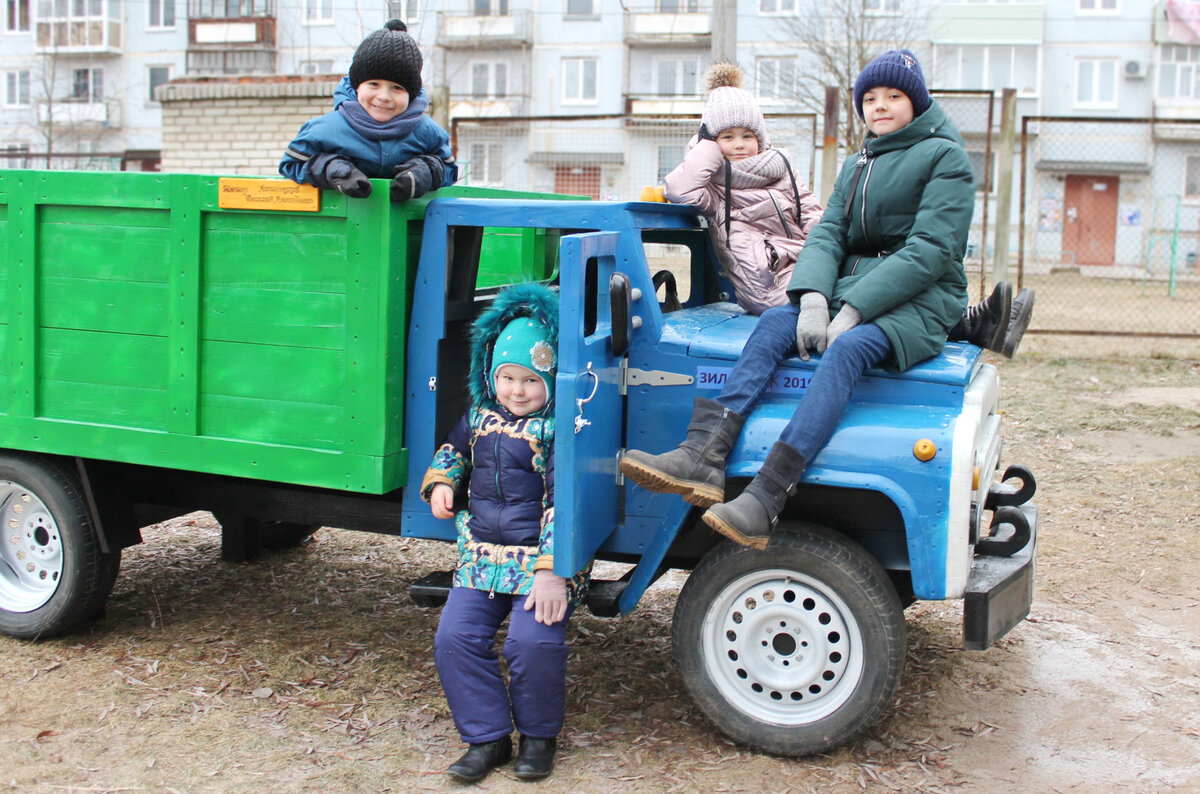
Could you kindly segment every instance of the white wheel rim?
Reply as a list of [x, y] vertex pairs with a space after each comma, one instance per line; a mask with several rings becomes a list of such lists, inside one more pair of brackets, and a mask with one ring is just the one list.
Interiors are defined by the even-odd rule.
[[822, 581], [785, 569], [767, 569], [746, 574], [723, 588], [707, 610], [703, 626], [702, 647], [705, 671], [728, 702], [756, 721], [784, 726], [807, 725], [828, 717], [849, 700], [863, 675], [863, 650], [861, 630], [845, 602]]
[[51, 599], [60, 583], [64, 562], [63, 547], [59, 529], [48, 508], [33, 492], [16, 483], [0, 480], [0, 560], [0, 608], [13, 613], [23, 613], [38, 609]]

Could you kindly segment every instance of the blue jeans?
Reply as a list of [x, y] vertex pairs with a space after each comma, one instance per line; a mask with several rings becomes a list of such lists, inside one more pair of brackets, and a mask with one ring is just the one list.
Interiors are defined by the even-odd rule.
[[[810, 462], [832, 437], [856, 386], [866, 370], [885, 361], [894, 352], [889, 339], [877, 325], [869, 323], [857, 326], [839, 336], [819, 359], [814, 375], [780, 438]], [[782, 359], [799, 354], [795, 329], [800, 307], [789, 304], [770, 309], [761, 316], [716, 401], [742, 416], [747, 416], [773, 379]]]

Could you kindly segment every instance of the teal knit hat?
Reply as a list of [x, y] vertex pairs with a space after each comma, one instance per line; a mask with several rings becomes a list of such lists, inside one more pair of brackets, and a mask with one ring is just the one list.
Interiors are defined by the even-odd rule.
[[545, 385], [548, 405], [554, 393], [554, 378], [557, 364], [554, 346], [549, 341], [550, 331], [545, 324], [532, 317], [522, 316], [510, 321], [500, 333], [495, 342], [492, 355], [492, 368], [488, 379], [494, 384], [498, 369], [507, 364], [519, 365], [533, 372], [540, 377]]

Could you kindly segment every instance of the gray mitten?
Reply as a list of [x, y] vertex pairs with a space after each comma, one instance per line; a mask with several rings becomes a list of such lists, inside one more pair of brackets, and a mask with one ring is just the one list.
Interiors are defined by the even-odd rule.
[[862, 320], [861, 313], [849, 304], [843, 304], [842, 308], [828, 325], [826, 345], [831, 347], [837, 337], [860, 324]]
[[324, 170], [325, 181], [328, 185], [328, 189], [335, 189], [349, 197], [356, 198], [365, 198], [371, 194], [372, 186], [365, 174], [354, 166], [351, 162], [343, 158], [336, 158], [329, 161]]
[[419, 197], [441, 186], [445, 176], [445, 165], [438, 157], [431, 155], [419, 155], [396, 167], [396, 171], [390, 187], [390, 197], [393, 202], [405, 201]]
[[801, 294], [800, 305], [801, 310], [796, 327], [798, 353], [803, 361], [809, 360], [809, 349], [818, 354], [823, 353], [827, 345], [827, 330], [830, 324], [827, 299], [820, 292], [810, 291]]

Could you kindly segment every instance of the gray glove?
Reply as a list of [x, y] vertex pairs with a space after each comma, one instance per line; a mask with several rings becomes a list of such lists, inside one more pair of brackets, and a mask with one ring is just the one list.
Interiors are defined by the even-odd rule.
[[390, 188], [390, 198], [394, 203], [418, 198], [431, 190], [435, 190], [441, 186], [445, 175], [445, 165], [438, 157], [426, 154], [417, 156], [396, 167]]
[[358, 169], [349, 161], [343, 158], [336, 158], [329, 161], [324, 170], [324, 177], [329, 189], [335, 189], [349, 197], [356, 198], [366, 198], [372, 193], [372, 185], [364, 173]]
[[846, 331], [859, 325], [862, 320], [861, 313], [849, 304], [844, 304], [838, 313], [829, 324], [827, 331], [827, 346], [832, 346], [836, 338]]
[[827, 345], [827, 330], [830, 324], [827, 299], [820, 292], [810, 291], [802, 294], [800, 300], [801, 313], [798, 318], [796, 328], [798, 352], [802, 360], [809, 361], [809, 349], [818, 354], [823, 353]]

